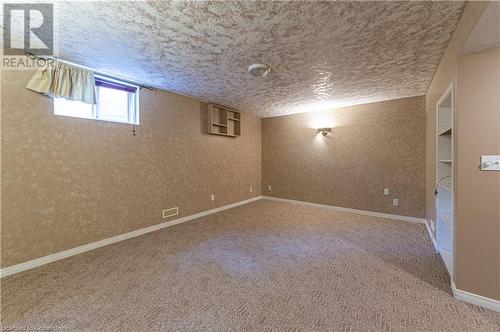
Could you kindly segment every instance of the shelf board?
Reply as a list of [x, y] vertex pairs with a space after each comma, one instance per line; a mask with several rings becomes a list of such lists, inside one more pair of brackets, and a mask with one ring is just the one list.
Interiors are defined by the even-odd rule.
[[451, 135], [452, 131], [452, 128], [447, 128], [449, 129], [446, 129], [443, 131], [437, 134], [440, 136], [449, 135]]
[[227, 127], [227, 125], [218, 123], [212, 123], [213, 126], [226, 127]]
[[237, 135], [229, 134], [221, 133], [213, 132], [210, 134], [217, 135], [231, 137], [238, 137]]

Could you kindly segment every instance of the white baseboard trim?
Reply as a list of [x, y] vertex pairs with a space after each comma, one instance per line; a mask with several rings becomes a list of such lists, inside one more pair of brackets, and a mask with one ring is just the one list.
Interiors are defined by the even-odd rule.
[[257, 196], [252, 198], [238, 202], [205, 211], [165, 222], [119, 235], [109, 238], [77, 247], [39, 258], [15, 265], [0, 269], [0, 278], [14, 274], [56, 261], [72, 256], [99, 248], [111, 244], [139, 236], [151, 232], [189, 221], [195, 219], [223, 211], [232, 208], [252, 202], [262, 199], [262, 196]]
[[[0, 278], [8, 276], [40, 266], [95, 249], [111, 244], [122, 241], [188, 221], [216, 213], [242, 205], [262, 199], [284, 202], [330, 209], [340, 211], [384, 218], [419, 223], [424, 223], [437, 252], [437, 247], [436, 242], [428, 225], [425, 219], [413, 217], [395, 215], [340, 207], [334, 206], [300, 201], [266, 196], [257, 196], [252, 198], [220, 207], [176, 219], [151, 226], [105, 239], [46, 256], [8, 267], [0, 269]], [[500, 301], [495, 300], [457, 289], [453, 280], [451, 286], [455, 298], [493, 311], [500, 312]]]
[[330, 209], [338, 211], [354, 213], [358, 214], [371, 216], [403, 221], [418, 223], [425, 223], [426, 225], [426, 220], [422, 218], [413, 217], [396, 215], [376, 212], [347, 208], [321, 204], [288, 199], [279, 198], [275, 197], [267, 196], [262, 196], [263, 199], [271, 200], [275, 201], [286, 202], [303, 205]]
[[453, 280], [451, 285], [454, 297], [459, 300], [480, 306], [493, 311], [500, 312], [500, 301], [485, 297], [465, 291], [457, 289]]
[[430, 237], [433, 244], [434, 248], [437, 254], [439, 251], [437, 243], [434, 236], [433, 235], [432, 231], [429, 226], [429, 225], [426, 220], [425, 224], [427, 232], [429, 236]]

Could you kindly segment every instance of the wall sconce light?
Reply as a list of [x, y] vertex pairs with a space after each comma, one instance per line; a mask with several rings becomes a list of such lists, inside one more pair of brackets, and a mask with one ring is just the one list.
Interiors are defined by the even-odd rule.
[[319, 128], [317, 129], [319, 133], [320, 131], [322, 135], [325, 136], [332, 131], [332, 128]]

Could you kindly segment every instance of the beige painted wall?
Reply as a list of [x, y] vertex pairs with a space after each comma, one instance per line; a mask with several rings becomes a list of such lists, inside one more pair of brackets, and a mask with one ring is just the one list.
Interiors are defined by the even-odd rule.
[[[160, 210], [179, 205], [181, 217], [260, 195], [261, 169], [261, 119], [243, 115], [242, 137], [236, 139], [202, 134], [206, 127], [202, 122], [204, 105], [196, 100], [162, 91], [142, 90], [140, 98], [140, 124], [137, 128], [137, 136], [132, 136], [132, 128], [128, 125], [58, 116], [53, 116], [53, 100], [23, 88], [33, 73], [26, 71], [3, 71], [2, 76], [2, 119], [1, 128], [2, 148], [1, 169], [2, 173], [1, 266], [5, 267], [102, 239], [163, 222]], [[216, 193], [216, 202], [210, 202], [210, 193]], [[251, 185], [254, 189], [253, 193], [248, 192]]]
[[500, 172], [479, 171], [480, 155], [500, 154], [500, 48], [495, 49], [459, 57], [457, 86], [459, 93], [457, 97], [458, 110], [457, 108], [456, 199], [455, 239], [456, 261], [456, 282], [458, 288], [477, 294], [500, 300]]
[[[436, 104], [448, 87], [452, 84], [456, 84], [457, 74], [457, 64], [458, 52], [467, 39], [483, 12], [487, 5], [487, 2], [468, 2], [462, 14], [461, 18], [437, 69], [435, 73], [426, 95], [426, 187], [425, 191], [426, 201], [426, 218], [430, 223], [430, 220], [436, 221], [435, 205], [434, 188], [436, 184]], [[458, 91], [455, 91], [455, 104]]]
[[[371, 211], [418, 217], [424, 217], [425, 161], [425, 98], [421, 96], [340, 108], [325, 112], [304, 113], [295, 115], [262, 119], [262, 189], [263, 195]], [[333, 126], [332, 133], [325, 138], [312, 127]], [[392, 205], [392, 198], [397, 198], [401, 201], [398, 207]], [[383, 196], [385, 186], [391, 190], [390, 196]], [[272, 186], [272, 191], [268, 191], [268, 185]]]
[[[496, 129], [498, 135], [498, 99], [492, 98], [499, 93], [483, 87], [487, 83], [495, 83], [495, 79], [483, 75], [489, 71], [477, 62], [477, 70], [463, 67], [466, 62], [469, 66], [474, 61], [465, 56], [459, 69], [459, 53], [487, 6], [489, 2], [469, 2], [465, 8], [460, 21], [437, 70], [426, 95], [427, 131], [426, 157], [427, 161], [426, 178], [426, 216], [428, 220], [436, 220], [433, 189], [436, 182], [435, 172], [436, 158], [435, 140], [436, 130], [436, 103], [451, 83], [455, 85], [455, 124], [456, 128], [455, 141], [456, 171], [455, 184], [455, 282], [458, 289], [500, 300], [499, 285], [499, 239], [498, 188], [493, 187], [499, 183], [484, 181], [494, 176], [478, 171], [480, 153], [489, 154], [500, 153], [492, 151], [491, 140], [499, 140], [494, 132], [479, 134], [484, 128]], [[478, 102], [487, 107], [480, 109], [475, 105], [470, 105]], [[468, 78], [477, 83], [477, 87], [467, 82]], [[485, 100], [494, 100], [493, 104], [484, 105]], [[478, 184], [490, 183], [485, 187], [478, 188]], [[494, 64], [490, 63], [491, 69], [488, 75], [492, 75]], [[492, 112], [492, 107], [496, 107], [496, 116]]]

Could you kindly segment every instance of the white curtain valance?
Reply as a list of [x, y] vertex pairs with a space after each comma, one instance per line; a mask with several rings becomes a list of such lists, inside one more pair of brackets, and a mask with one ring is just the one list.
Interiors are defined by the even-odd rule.
[[37, 92], [53, 97], [62, 98], [75, 101], [79, 101], [90, 104], [96, 104], [95, 81], [94, 73], [91, 71], [72, 66], [61, 62], [48, 63], [46, 67], [38, 69], [37, 71], [28, 83], [26, 87]]

